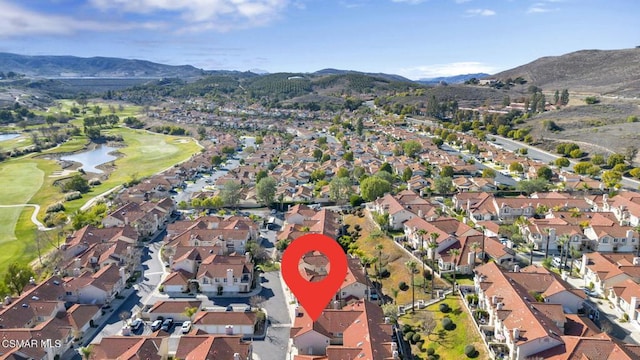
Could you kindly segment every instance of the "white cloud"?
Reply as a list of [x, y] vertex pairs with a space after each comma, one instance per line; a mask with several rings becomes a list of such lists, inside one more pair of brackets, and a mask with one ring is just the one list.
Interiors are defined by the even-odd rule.
[[399, 3], [405, 3], [414, 5], [415, 4], [419, 4], [424, 2], [428, 0], [392, 0], [392, 2]]
[[548, 6], [551, 4], [555, 4], [563, 2], [565, 0], [542, 0], [532, 4], [527, 10], [526, 12], [530, 14], [535, 14], [553, 12], [560, 10], [556, 7], [552, 7]]
[[224, 31], [236, 28], [245, 28], [267, 24], [279, 16], [282, 11], [290, 5], [299, 6], [299, 3], [293, 3], [289, 0], [190, 0], [186, 1], [168, 0], [89, 0], [93, 5], [102, 10], [114, 10], [128, 13], [149, 14], [164, 12], [175, 13], [181, 17], [186, 25], [181, 29], [189, 31], [199, 31], [211, 29]]
[[13, 37], [33, 35], [67, 35], [83, 31], [118, 31], [129, 30], [137, 28], [145, 28], [149, 29], [161, 27], [162, 24], [150, 22], [146, 23], [117, 23], [109, 22], [77, 19], [70, 16], [54, 15], [36, 12], [16, 5], [4, 0], [0, 0], [0, 37]]
[[453, 62], [455, 63], [441, 64], [437, 64], [418, 66], [410, 68], [400, 69], [399, 74], [410, 79], [432, 78], [477, 73], [494, 73], [496, 69], [494, 67], [478, 62]]
[[456, 4], [462, 4], [470, 2], [472, 0], [454, 0]]
[[486, 9], [469, 9], [465, 11], [466, 15], [471, 17], [474, 16], [492, 16], [497, 14], [494, 10]]

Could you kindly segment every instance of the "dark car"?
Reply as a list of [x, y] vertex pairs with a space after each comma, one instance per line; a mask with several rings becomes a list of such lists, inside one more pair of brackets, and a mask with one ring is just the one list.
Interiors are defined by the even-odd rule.
[[171, 328], [173, 327], [174, 321], [172, 318], [166, 318], [162, 324], [161, 329], [162, 330], [166, 332], [170, 332]]

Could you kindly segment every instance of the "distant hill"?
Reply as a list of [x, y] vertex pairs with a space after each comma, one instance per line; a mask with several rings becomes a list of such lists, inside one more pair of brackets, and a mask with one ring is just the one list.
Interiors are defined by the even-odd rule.
[[336, 75], [357, 74], [366, 75], [387, 80], [391, 81], [410, 82], [413, 81], [399, 75], [392, 74], [378, 73], [373, 73], [361, 72], [349, 70], [342, 70], [336, 69], [329, 68], [325, 69], [322, 69], [311, 74], [316, 75]]
[[583, 50], [559, 56], [541, 58], [527, 64], [490, 76], [493, 79], [503, 79], [522, 77], [526, 80], [528, 85], [534, 85], [546, 90], [561, 89], [566, 88], [572, 91], [600, 94], [619, 95], [633, 97], [640, 95], [640, 48], [612, 50]]
[[463, 83], [468, 80], [473, 78], [480, 79], [490, 76], [490, 74], [484, 73], [477, 73], [473, 74], [465, 74], [445, 77], [425, 78], [420, 79], [415, 82], [428, 85], [438, 84], [442, 82], [449, 84], [458, 84]]
[[75, 78], [84, 77], [111, 78], [115, 77], [124, 78], [155, 78], [174, 77], [187, 78], [201, 76], [204, 71], [189, 65], [176, 66], [160, 64], [143, 60], [128, 59], [105, 57], [96, 57], [86, 58], [71, 56], [31, 56], [8, 53], [0, 53], [0, 71], [7, 72], [11, 71], [31, 77], [60, 78]]

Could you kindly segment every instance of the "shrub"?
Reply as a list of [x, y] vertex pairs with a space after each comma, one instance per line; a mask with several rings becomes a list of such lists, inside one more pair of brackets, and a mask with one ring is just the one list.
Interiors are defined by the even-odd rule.
[[70, 201], [74, 200], [79, 199], [83, 196], [82, 195], [79, 191], [74, 191], [65, 195], [65, 201]]
[[437, 359], [436, 355], [428, 355], [427, 360], [437, 360]]
[[444, 303], [443, 303], [439, 305], [439, 308], [440, 312], [444, 313], [448, 313], [451, 310], [448, 304]]
[[435, 353], [435, 349], [430, 347], [429, 349], [428, 347], [426, 351], [428, 355], [434, 355]]
[[390, 274], [389, 270], [385, 267], [384, 267], [379, 271], [378, 276], [381, 278], [387, 278], [391, 275]]
[[97, 186], [101, 184], [101, 180], [98, 178], [94, 178], [90, 180], [89, 180], [88, 184], [91, 186]]
[[405, 334], [405, 340], [410, 341], [412, 340], [414, 335], [415, 335], [415, 333], [411, 331], [410, 331], [406, 333]]
[[49, 213], [63, 211], [66, 209], [62, 203], [58, 202], [53, 204], [48, 207], [47, 206], [46, 212]]
[[446, 317], [442, 319], [442, 325], [444, 329], [448, 331], [453, 330], [454, 326], [454, 324], [452, 320], [450, 318]]
[[474, 346], [470, 344], [465, 346], [464, 351], [465, 355], [470, 358], [475, 356], [474, 355], [476, 354], [476, 350]]
[[402, 327], [402, 333], [405, 334], [411, 331], [412, 331], [412, 327], [410, 325], [406, 324], [405, 323]]
[[410, 288], [409, 287], [406, 283], [407, 282], [401, 281], [399, 284], [399, 289], [402, 291], [406, 291]]
[[421, 337], [419, 333], [414, 333], [411, 340], [412, 340], [412, 343], [417, 344], [417, 342], [421, 340]]

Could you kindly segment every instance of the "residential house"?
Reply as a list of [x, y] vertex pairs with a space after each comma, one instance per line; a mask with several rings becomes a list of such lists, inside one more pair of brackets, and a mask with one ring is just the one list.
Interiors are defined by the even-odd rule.
[[158, 300], [144, 315], [145, 319], [147, 317], [152, 321], [154, 321], [160, 317], [164, 319], [169, 318], [173, 318], [175, 321], [180, 322], [186, 321], [192, 319], [186, 314], [186, 310], [194, 308], [199, 311], [202, 303], [200, 300]]
[[115, 264], [110, 264], [94, 273], [86, 271], [81, 274], [76, 272], [73, 277], [64, 279], [65, 300], [71, 302], [85, 304], [107, 304], [111, 302], [119, 292], [123, 290], [125, 286], [127, 278], [124, 267], [118, 268]]
[[250, 291], [254, 286], [254, 268], [249, 254], [244, 256], [230, 255], [217, 255], [210, 258], [205, 262], [200, 265], [196, 277], [200, 290], [204, 293], [214, 294], [245, 293]]
[[92, 344], [89, 360], [139, 360], [143, 359], [148, 360], [164, 360], [168, 359], [169, 337], [137, 336], [109, 336], [101, 338], [99, 342]]
[[243, 341], [240, 336], [184, 335], [180, 337], [175, 354], [171, 354], [174, 359], [195, 360], [207, 359], [226, 360], [253, 360], [252, 349], [251, 343]]
[[202, 311], [195, 314], [193, 322], [193, 327], [213, 335], [240, 335], [244, 337], [249, 337], [254, 335], [255, 329], [257, 322], [257, 314], [252, 311]]

